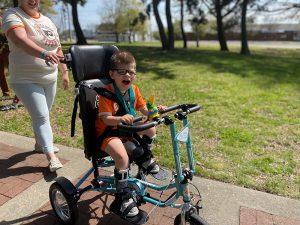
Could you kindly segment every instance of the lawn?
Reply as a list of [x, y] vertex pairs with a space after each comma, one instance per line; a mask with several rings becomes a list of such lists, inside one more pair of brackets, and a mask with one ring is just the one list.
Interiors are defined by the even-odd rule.
[[[232, 52], [220, 52], [217, 47], [206, 47], [186, 49], [177, 49], [171, 52], [162, 52], [158, 46], [139, 44], [129, 45], [121, 44], [120, 48], [132, 51], [137, 58], [138, 84], [145, 98], [155, 93], [157, 103], [167, 105], [182, 103], [197, 103], [203, 106], [202, 110], [190, 116], [194, 151], [197, 166], [196, 171], [199, 176], [226, 182], [275, 194], [300, 199], [300, 63], [300, 54], [298, 50], [263, 49], [254, 49], [251, 56], [240, 56], [235, 48]], [[55, 143], [82, 148], [83, 144], [81, 122], [77, 118], [76, 137], [70, 138], [70, 123], [74, 97], [72, 88], [64, 92], [59, 84], [56, 102], [51, 114]], [[23, 108], [16, 111], [0, 112], [0, 130], [27, 136], [33, 136], [29, 117]], [[173, 167], [173, 158], [171, 154], [169, 131], [166, 127], [160, 127], [154, 153], [161, 164], [169, 167]]]

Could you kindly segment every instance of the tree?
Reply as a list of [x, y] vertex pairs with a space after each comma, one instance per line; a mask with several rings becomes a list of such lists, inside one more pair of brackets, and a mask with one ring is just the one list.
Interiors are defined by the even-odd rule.
[[116, 22], [119, 30], [123, 32], [128, 34], [128, 39], [130, 43], [131, 43], [135, 33], [139, 32], [143, 33], [145, 31], [146, 27], [146, 23], [147, 17], [144, 8], [143, 4], [138, 0], [120, 0], [118, 1], [117, 10], [117, 15]]
[[212, 14], [215, 18], [216, 16], [217, 25], [218, 41], [219, 39], [220, 47], [221, 51], [228, 51], [228, 48], [225, 36], [225, 29], [231, 27], [236, 24], [236, 18], [232, 17], [227, 20], [225, 25], [224, 23], [224, 19], [230, 15], [236, 10], [239, 5], [240, 0], [202, 0], [202, 1], [207, 7], [211, 15]]
[[202, 26], [208, 22], [202, 9], [198, 8], [200, 9], [197, 9], [197, 15], [194, 15], [190, 21], [192, 27], [194, 32], [195, 32], [196, 40], [196, 46], [199, 47], [200, 34], [201, 30], [201, 26]]
[[249, 2], [249, 0], [243, 0], [242, 4], [241, 27], [241, 54], [245, 55], [249, 55], [250, 53], [249, 47], [248, 47], [247, 30], [246, 22], [247, 20], [247, 9]]
[[101, 28], [107, 31], [112, 31], [116, 33], [116, 38], [118, 42], [119, 38], [119, 33], [125, 33], [128, 35], [128, 39], [130, 44], [136, 33], [141, 33], [139, 34], [144, 35], [146, 31], [147, 18], [146, 13], [143, 5], [140, 1], [136, 0], [119, 0], [116, 5], [110, 2], [106, 6], [106, 8], [102, 17], [103, 25], [101, 25], [97, 28]]
[[73, 24], [75, 31], [77, 39], [77, 44], [82, 45], [88, 44], [87, 43], [87, 42], [80, 25], [78, 17], [78, 11], [77, 6], [79, 3], [82, 7], [86, 2], [86, 0], [61, 0], [66, 4], [70, 4], [72, 9]]
[[181, 31], [183, 42], [183, 48], [187, 48], [187, 40], [186, 35], [184, 29], [184, 2], [183, 0], [179, 0], [180, 2], [180, 25]]
[[193, 17], [189, 20], [196, 37], [196, 46], [199, 47], [200, 33], [200, 26], [206, 24], [207, 24], [208, 21], [207, 20], [204, 12], [199, 5], [199, 0], [187, 0], [187, 8], [189, 12], [192, 16]]
[[158, 11], [158, 6], [161, 0], [153, 0], [152, 2], [153, 10], [157, 24], [159, 32], [160, 39], [162, 44], [162, 49], [164, 50], [168, 49], [168, 43], [167, 38], [162, 21], [160, 17], [159, 10]]
[[171, 0], [166, 0], [165, 8], [166, 12], [166, 16], [168, 29], [168, 48], [166, 49], [170, 50], [173, 50], [174, 48], [174, 29], [172, 21], [171, 8]]

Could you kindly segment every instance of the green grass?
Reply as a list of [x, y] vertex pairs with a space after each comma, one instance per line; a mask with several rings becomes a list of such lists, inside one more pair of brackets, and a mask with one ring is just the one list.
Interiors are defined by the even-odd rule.
[[[171, 52], [164, 52], [160, 50], [159, 45], [139, 43], [133, 45], [122, 44], [119, 48], [131, 51], [137, 58], [138, 84], [145, 98], [154, 93], [159, 104], [170, 105], [181, 103], [198, 103], [203, 107], [202, 111], [190, 115], [194, 152], [197, 172], [200, 176], [289, 197], [300, 199], [300, 63], [300, 54], [298, 50], [263, 49], [252, 49], [252, 56], [240, 56], [237, 48], [230, 52], [220, 52], [217, 47], [206, 47], [186, 49], [177, 49]], [[83, 144], [81, 122], [77, 120], [76, 138], [70, 138], [70, 123], [74, 97], [72, 88], [68, 91], [63, 91], [60, 84], [56, 100], [51, 116], [55, 143], [82, 148]], [[0, 130], [10, 132], [33, 137], [28, 114], [23, 110], [1, 113], [0, 120]], [[164, 165], [170, 167], [174, 166], [168, 128], [160, 127], [158, 131], [158, 138], [154, 152], [157, 159]]]

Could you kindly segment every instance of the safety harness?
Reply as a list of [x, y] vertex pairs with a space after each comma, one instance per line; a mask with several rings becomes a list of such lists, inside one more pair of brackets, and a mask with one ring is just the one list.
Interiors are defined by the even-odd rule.
[[[79, 87], [80, 88], [88, 88], [95, 91], [97, 94], [110, 100], [116, 102], [119, 106], [119, 108], [116, 113], [115, 116], [122, 116], [126, 114], [131, 114], [132, 116], [136, 116], [136, 113], [134, 109], [135, 95], [132, 87], [129, 88], [128, 92], [129, 98], [129, 102], [127, 103], [124, 99], [120, 91], [116, 85], [115, 86], [115, 82], [112, 83], [115, 93], [114, 93], [107, 89], [103, 87], [96, 87], [90, 84], [87, 84], [83, 82], [80, 82], [77, 86], [76, 84], [77, 91]], [[133, 136], [137, 137], [139, 135], [117, 130], [119, 129], [113, 129], [113, 126], [107, 126], [103, 133], [99, 136], [97, 137], [96, 142], [97, 146], [101, 146], [102, 143], [105, 138], [108, 137], [114, 136], [119, 137], [133, 137]], [[76, 116], [78, 108], [79, 94], [80, 90], [79, 90], [75, 97], [71, 123], [71, 137], [73, 137], [75, 133], [75, 126]]]

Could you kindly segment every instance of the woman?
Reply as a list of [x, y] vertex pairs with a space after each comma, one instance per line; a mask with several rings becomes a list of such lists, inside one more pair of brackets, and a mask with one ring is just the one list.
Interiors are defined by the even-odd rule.
[[59, 61], [63, 56], [58, 34], [55, 26], [51, 20], [39, 12], [39, 8], [40, 0], [19, 0], [19, 7], [9, 9], [4, 13], [2, 28], [8, 39], [10, 52], [9, 57], [9, 79], [10, 85], [17, 95], [22, 101], [25, 107], [28, 111], [31, 117], [36, 141], [35, 150], [41, 152], [45, 153], [49, 162], [49, 168], [52, 173], [63, 166], [53, 152], [59, 151], [53, 145], [53, 138], [52, 129], [50, 123], [49, 112], [53, 104], [56, 91], [57, 76], [58, 72], [57, 67], [59, 65], [62, 73], [64, 89], [67, 89], [69, 84], [68, 70], [65, 64], [60, 64]]

